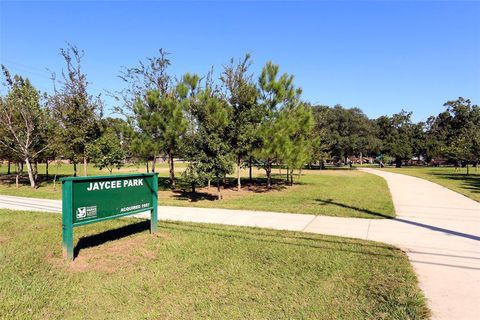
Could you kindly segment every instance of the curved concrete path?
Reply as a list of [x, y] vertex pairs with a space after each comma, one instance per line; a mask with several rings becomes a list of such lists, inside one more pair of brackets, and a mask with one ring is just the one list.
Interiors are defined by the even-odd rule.
[[[310, 232], [379, 241], [395, 245], [403, 249], [407, 254], [417, 274], [420, 286], [427, 298], [434, 319], [480, 319], [480, 203], [474, 201], [441, 186], [419, 178], [371, 169], [361, 170], [384, 177], [389, 186], [397, 215], [396, 219], [367, 219], [347, 218], [239, 210], [159, 206], [159, 219], [224, 224]], [[5, 196], [0, 196], [0, 208], [38, 211], [61, 212], [61, 201], [51, 200]], [[381, 215], [382, 213], [369, 212], [373, 215]], [[137, 215], [143, 217], [148, 215]]]
[[419, 178], [377, 170], [365, 169], [364, 171], [384, 177], [388, 183], [397, 215], [397, 219], [374, 221], [370, 226], [368, 239], [389, 243], [397, 246], [405, 250], [418, 276], [420, 286], [427, 298], [433, 314], [433, 319], [480, 319], [480, 203], [434, 183]]

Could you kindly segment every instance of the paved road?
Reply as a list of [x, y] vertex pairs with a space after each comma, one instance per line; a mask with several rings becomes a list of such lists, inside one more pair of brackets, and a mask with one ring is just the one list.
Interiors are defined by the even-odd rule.
[[[379, 241], [395, 245], [403, 249], [407, 254], [418, 276], [420, 285], [426, 296], [433, 314], [433, 319], [480, 319], [480, 203], [476, 202], [450, 190], [425, 180], [409, 176], [370, 169], [362, 169], [385, 178], [390, 189], [397, 215], [397, 219], [367, 219], [347, 218], [239, 210], [175, 207], [159, 206], [159, 219], [237, 225], [310, 232]], [[5, 196], [0, 196], [0, 208], [56, 212], [61, 212], [61, 201]], [[369, 212], [373, 215], [381, 215], [381, 212]]]

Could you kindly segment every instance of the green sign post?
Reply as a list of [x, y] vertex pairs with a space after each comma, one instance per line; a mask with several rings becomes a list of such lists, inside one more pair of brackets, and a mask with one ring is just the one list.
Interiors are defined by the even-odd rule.
[[151, 212], [150, 232], [154, 234], [157, 230], [158, 178], [156, 173], [147, 173], [145, 174], [129, 174], [102, 176], [80, 177], [72, 177], [62, 178], [62, 230], [63, 252], [67, 259], [73, 260], [73, 228], [84, 225], [148, 211]]

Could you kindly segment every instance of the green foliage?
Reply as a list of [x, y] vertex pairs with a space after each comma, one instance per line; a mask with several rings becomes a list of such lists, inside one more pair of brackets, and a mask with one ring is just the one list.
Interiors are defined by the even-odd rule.
[[[76, 47], [69, 45], [67, 48], [59, 50], [65, 62], [66, 66], [66, 72], [62, 72], [63, 79], [59, 82], [61, 86], [58, 90], [55, 86], [55, 94], [50, 97], [50, 104], [53, 112], [53, 116], [58, 125], [58, 127], [53, 137], [56, 141], [56, 144], [61, 152], [59, 155], [77, 163], [86, 158], [86, 146], [91, 142], [98, 138], [100, 134], [99, 122], [102, 112], [102, 103], [100, 96], [94, 97], [87, 92], [88, 82], [85, 75], [81, 69], [81, 63], [84, 53]], [[56, 76], [54, 73], [53, 78], [56, 82]]]
[[294, 157], [289, 156], [290, 150], [295, 142], [289, 134], [294, 130], [296, 120], [290, 121], [290, 112], [293, 116], [300, 115], [293, 111], [300, 106], [300, 100], [301, 89], [294, 86], [293, 81], [293, 76], [285, 73], [279, 76], [279, 66], [267, 61], [267, 63], [263, 68], [259, 80], [260, 98], [260, 102], [266, 111], [266, 115], [263, 120], [259, 131], [261, 140], [261, 144], [256, 152], [256, 156], [265, 169], [267, 176], [267, 186], [271, 188], [271, 169], [274, 162], [281, 160], [286, 160], [290, 161]]
[[188, 127], [188, 123], [185, 117], [185, 109], [188, 89], [182, 81], [175, 86], [172, 85], [172, 80], [167, 71], [170, 61], [166, 52], [161, 48], [159, 57], [147, 58], [147, 64], [141, 62], [139, 67], [127, 69], [122, 78], [131, 86], [125, 93], [125, 107], [131, 111], [127, 116], [133, 128], [132, 137], [132, 148], [141, 159], [146, 160], [153, 159], [155, 164], [156, 158], [162, 154], [167, 155], [170, 166], [170, 185], [175, 188], [174, 164], [173, 159], [180, 149], [182, 139]]
[[337, 105], [332, 108], [324, 106], [319, 106], [314, 108], [316, 123], [315, 131], [317, 132], [317, 136], [323, 141], [327, 147], [328, 153], [337, 160], [344, 162], [348, 156], [361, 154], [369, 154], [378, 152], [380, 142], [375, 134], [375, 127], [371, 120], [358, 108], [347, 109]]
[[0, 98], [0, 144], [3, 150], [0, 156], [6, 156], [13, 160], [19, 160], [26, 163], [31, 187], [36, 187], [36, 183], [32, 168], [32, 164], [38, 157], [49, 145], [46, 135], [47, 132], [48, 114], [45, 109], [40, 103], [40, 97], [39, 93], [32, 85], [29, 80], [16, 75], [12, 78], [8, 70], [2, 65], [2, 69], [5, 79], [8, 91], [6, 96]]
[[379, 132], [379, 136], [383, 144], [382, 149], [382, 153], [387, 154], [395, 158], [395, 162], [398, 167], [402, 166], [402, 161], [410, 158], [413, 154], [413, 140], [414, 126], [411, 120], [412, 113], [403, 110], [399, 113], [395, 114], [391, 117], [384, 116], [377, 118], [377, 124]]
[[124, 157], [125, 155], [120, 140], [117, 135], [113, 128], [107, 128], [104, 132], [101, 137], [96, 140], [92, 143], [88, 144], [86, 149], [86, 153], [99, 169], [107, 168], [109, 170], [110, 174], [114, 168], [118, 169], [123, 166]]
[[207, 170], [202, 169], [202, 163], [192, 161], [188, 164], [187, 168], [183, 171], [181, 175], [184, 182], [191, 187], [191, 192], [195, 192], [197, 186], [205, 184], [205, 183], [209, 178], [207, 174]]
[[248, 156], [252, 156], [254, 149], [260, 145], [259, 127], [265, 114], [265, 107], [257, 102], [259, 93], [252, 79], [252, 75], [248, 74], [248, 70], [251, 65], [251, 56], [247, 53], [244, 59], [235, 64], [233, 57], [229, 65], [224, 67], [224, 71], [220, 79], [227, 90], [227, 95], [226, 100], [232, 109], [231, 116], [227, 132], [231, 147], [236, 157], [237, 165], [237, 180], [238, 188], [241, 187], [239, 172], [239, 168], [244, 158]]
[[231, 109], [225, 101], [216, 92], [213, 88], [207, 86], [200, 94], [198, 103], [192, 111], [197, 123], [197, 131], [195, 137], [194, 145], [196, 150], [196, 160], [200, 165], [200, 167], [205, 174], [216, 179], [218, 192], [221, 199], [220, 188], [220, 181], [224, 176], [232, 171], [232, 158], [231, 147], [225, 138], [230, 118]]
[[[60, 51], [66, 66], [60, 82], [53, 73], [55, 94], [48, 99], [48, 109], [41, 106], [40, 97], [26, 79], [22, 94], [28, 96], [24, 101], [30, 109], [34, 123], [29, 125], [35, 131], [28, 143], [29, 161], [46, 161], [58, 158], [68, 158], [76, 165], [82, 159], [86, 162], [89, 155], [99, 164], [102, 152], [96, 146], [107, 127], [112, 127], [125, 159], [145, 162], [153, 161], [152, 171], [158, 157], [168, 157], [170, 186], [175, 189], [174, 157], [190, 161], [184, 177], [193, 188], [207, 180], [215, 179], [219, 181], [237, 164], [237, 186], [241, 188], [240, 169], [246, 159], [261, 166], [267, 174], [267, 185], [271, 188], [273, 164], [286, 167], [291, 184], [293, 170], [300, 169], [306, 164], [328, 160], [348, 163], [348, 157], [389, 155], [398, 166], [414, 157], [428, 161], [435, 158], [443, 158], [463, 165], [478, 164], [480, 156], [480, 108], [463, 98], [444, 103], [447, 110], [423, 122], [413, 123], [410, 113], [403, 111], [397, 114], [370, 119], [358, 108], [312, 106], [301, 100], [302, 90], [294, 85], [294, 76], [286, 73], [281, 74], [279, 66], [270, 62], [266, 62], [256, 82], [250, 70], [252, 62], [250, 54], [237, 61], [233, 59], [225, 67], [216, 83], [210, 71], [205, 77], [187, 73], [179, 80], [167, 72], [171, 63], [168, 52], [160, 48], [158, 55], [139, 62], [137, 67], [123, 69], [120, 75], [127, 87], [115, 96], [124, 104], [115, 108], [125, 119], [103, 119], [101, 98], [88, 94], [88, 82], [81, 68], [83, 52], [74, 46], [69, 45]], [[19, 141], [27, 136], [29, 130], [13, 129], [19, 136], [12, 135], [8, 126], [1, 126], [0, 134], [0, 158], [20, 162], [25, 161], [25, 152], [14, 151]], [[14, 124], [20, 126], [24, 115], [18, 108], [3, 114], [12, 114]], [[1, 109], [11, 108], [14, 94], [0, 99]], [[115, 155], [109, 162], [114, 163], [119, 158]], [[23, 82], [20, 77], [12, 81]]]
[[463, 161], [467, 163], [477, 161], [480, 159], [479, 145], [480, 145], [479, 133], [480, 129], [480, 107], [476, 105], [472, 105], [470, 101], [460, 97], [460, 98], [454, 101], [449, 101], [444, 104], [447, 108], [446, 112], [448, 112], [450, 116], [447, 121], [448, 134], [446, 134], [445, 151], [453, 158], [458, 161]]
[[278, 144], [280, 147], [280, 154], [279, 158], [280, 162], [286, 164], [290, 180], [290, 184], [293, 184], [293, 170], [302, 168], [304, 164], [310, 160], [311, 154], [312, 141], [310, 140], [314, 124], [313, 119], [312, 110], [310, 106], [302, 103], [291, 107], [285, 108], [280, 111], [278, 121], [280, 125], [278, 134], [281, 139]]

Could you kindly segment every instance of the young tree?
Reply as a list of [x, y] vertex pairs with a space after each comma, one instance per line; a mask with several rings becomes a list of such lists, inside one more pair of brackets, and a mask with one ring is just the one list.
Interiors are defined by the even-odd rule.
[[201, 91], [201, 77], [195, 74], [186, 73], [182, 78], [181, 82], [178, 83], [177, 87], [177, 91], [180, 97], [185, 111], [187, 122], [187, 127], [179, 152], [183, 159], [187, 160], [188, 164], [186, 169], [182, 174], [183, 180], [190, 185], [193, 193], [196, 193], [196, 187], [202, 184], [206, 181], [210, 181], [212, 177], [208, 177], [206, 172], [199, 161], [199, 154], [201, 154], [196, 145], [199, 138], [198, 129], [197, 109], [199, 108], [199, 98]]
[[190, 167], [190, 170], [196, 170], [195, 174], [199, 174], [207, 179], [211, 177], [215, 179], [217, 187], [217, 195], [219, 200], [222, 199], [220, 184], [224, 176], [232, 171], [232, 158], [231, 147], [225, 138], [229, 124], [230, 114], [232, 110], [226, 102], [211, 85], [208, 80], [205, 89], [200, 92], [198, 96], [198, 101], [191, 110], [192, 114], [195, 119], [196, 127], [196, 133], [193, 137], [194, 147], [190, 149], [195, 159], [195, 167]]
[[123, 163], [125, 154], [123, 149], [119, 138], [113, 128], [109, 127], [103, 133], [100, 138], [88, 144], [86, 148], [86, 151], [90, 158], [95, 164], [95, 166], [100, 169], [107, 168], [111, 175], [113, 169], [116, 168], [118, 169], [123, 166]]
[[[3, 143], [0, 143], [0, 159], [2, 160], [6, 160], [7, 162], [7, 170], [6, 175], [10, 175], [12, 171], [11, 168], [13, 162], [16, 157], [16, 156], [12, 149], [14, 146], [11, 142], [4, 138], [8, 136], [8, 132], [5, 126], [0, 126], [0, 140], [3, 140]], [[5, 98], [0, 96], [0, 104], [2, 104]], [[9, 146], [5, 145], [7, 143], [11, 144]]]
[[258, 129], [264, 115], [264, 109], [261, 105], [257, 103], [258, 95], [258, 91], [253, 81], [253, 75], [248, 72], [251, 65], [251, 56], [247, 53], [242, 61], [235, 62], [232, 57], [229, 65], [224, 66], [224, 70], [220, 78], [224, 87], [226, 88], [226, 98], [232, 110], [228, 134], [229, 141], [236, 158], [237, 172], [237, 190], [240, 191], [241, 185], [240, 171], [242, 162], [244, 158], [252, 154], [253, 150], [259, 145], [260, 139]]
[[32, 161], [49, 146], [45, 138], [44, 128], [42, 124], [46, 121], [45, 116], [45, 112], [40, 103], [40, 96], [38, 92], [31, 84], [29, 80], [16, 75], [12, 78], [6, 67], [2, 65], [2, 69], [8, 91], [6, 97], [0, 100], [0, 127], [3, 133], [0, 137], [0, 143], [4, 148], [8, 148], [14, 154], [26, 163], [31, 188], [36, 188], [36, 181], [32, 167]]
[[[174, 86], [171, 78], [166, 71], [171, 64], [166, 50], [160, 49], [158, 57], [147, 58], [147, 63], [140, 62], [140, 66], [126, 69], [120, 77], [130, 86], [120, 94], [125, 103], [121, 112], [127, 117], [137, 133], [136, 146], [143, 151], [148, 151], [153, 159], [152, 171], [154, 171], [156, 158], [162, 153], [168, 155], [170, 185], [174, 189], [176, 185], [174, 166], [174, 158], [180, 148], [181, 139], [185, 133], [188, 124], [185, 118], [184, 106], [182, 94], [177, 90], [178, 86]], [[146, 143], [147, 147], [142, 147], [138, 144]]]
[[267, 62], [263, 69], [259, 78], [260, 100], [261, 106], [265, 109], [266, 115], [262, 120], [261, 126], [259, 131], [262, 143], [256, 154], [261, 160], [262, 165], [266, 172], [267, 178], [267, 187], [271, 189], [271, 177], [272, 165], [280, 156], [284, 147], [285, 139], [282, 128], [285, 124], [280, 116], [283, 108], [292, 108], [299, 103], [299, 97], [301, 93], [301, 89], [294, 86], [293, 81], [293, 76], [285, 73], [279, 76], [279, 66], [271, 62]]
[[313, 126], [314, 126], [312, 110], [310, 106], [304, 103], [303, 103], [290, 107], [285, 108], [280, 111], [279, 120], [282, 124], [284, 141], [283, 146], [283, 151], [281, 155], [283, 162], [287, 164], [287, 183], [293, 186], [293, 173], [294, 169], [301, 169], [306, 162], [308, 162], [311, 156], [312, 139], [311, 141]]
[[[76, 164], [83, 160], [84, 170], [84, 175], [87, 176], [87, 166], [88, 156], [86, 152], [86, 147], [88, 143], [95, 140], [100, 135], [98, 123], [102, 113], [102, 103], [100, 99], [100, 95], [95, 97], [88, 93], [88, 82], [81, 68], [81, 61], [84, 55], [83, 51], [79, 50], [76, 46], [68, 45], [67, 48], [60, 49], [60, 53], [65, 61], [66, 66], [66, 70], [62, 71], [62, 79], [58, 80], [55, 73], [52, 73], [52, 79], [54, 83], [54, 94], [51, 98], [50, 103], [53, 111], [53, 115], [59, 127], [56, 136], [58, 144], [62, 151], [62, 155], [73, 162], [74, 166], [74, 175], [77, 175]], [[61, 88], [56, 88], [58, 83]]]

